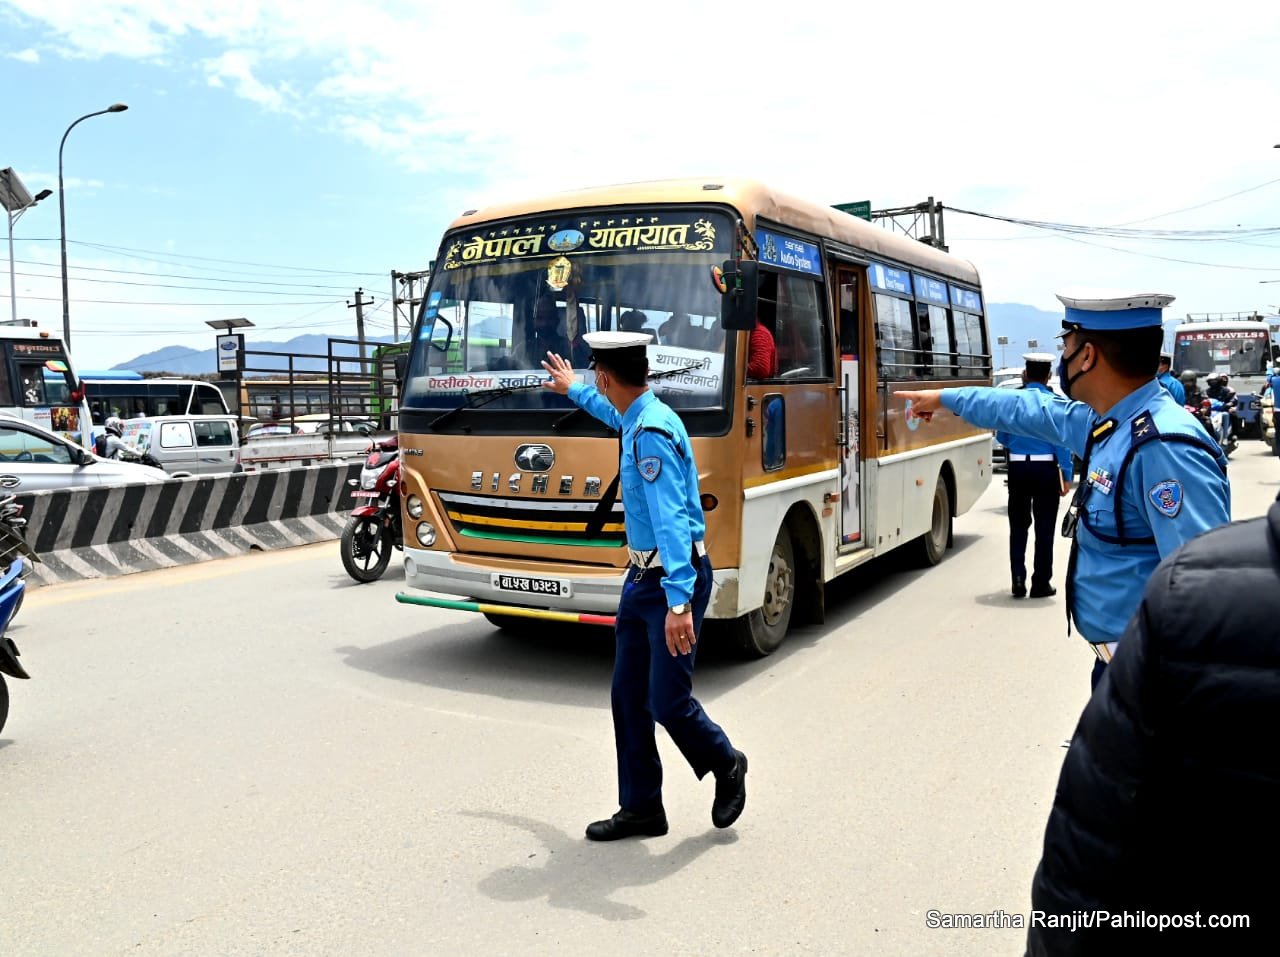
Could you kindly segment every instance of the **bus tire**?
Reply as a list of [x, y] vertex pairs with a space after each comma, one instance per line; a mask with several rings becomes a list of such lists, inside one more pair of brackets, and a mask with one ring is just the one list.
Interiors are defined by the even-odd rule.
[[951, 501], [947, 485], [943, 476], [939, 475], [935, 488], [932, 502], [930, 530], [913, 541], [909, 546], [912, 551], [913, 564], [919, 567], [931, 567], [937, 565], [942, 559], [951, 540], [952, 528]]
[[796, 571], [795, 550], [788, 528], [784, 525], [779, 531], [771, 554], [766, 578], [764, 600], [761, 608], [728, 622], [729, 636], [744, 655], [755, 658], [768, 656], [780, 646], [786, 635], [793, 611], [796, 592]]

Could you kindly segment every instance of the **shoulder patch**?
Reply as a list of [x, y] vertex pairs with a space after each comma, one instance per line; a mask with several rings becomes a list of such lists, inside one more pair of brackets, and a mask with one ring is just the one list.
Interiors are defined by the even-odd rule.
[[1175, 480], [1166, 480], [1157, 483], [1148, 490], [1148, 497], [1161, 514], [1171, 519], [1176, 517], [1181, 511], [1184, 501], [1184, 494], [1182, 484]]
[[642, 478], [652, 483], [660, 474], [662, 466], [661, 459], [655, 456], [651, 456], [637, 460], [637, 468]]
[[1131, 438], [1133, 442], [1145, 441], [1160, 435], [1151, 415], [1148, 410], [1144, 410], [1131, 420]]

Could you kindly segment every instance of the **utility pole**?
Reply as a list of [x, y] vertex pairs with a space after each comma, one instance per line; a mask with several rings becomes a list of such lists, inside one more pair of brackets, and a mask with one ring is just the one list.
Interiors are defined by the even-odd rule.
[[372, 305], [373, 299], [364, 300], [362, 288], [358, 288], [354, 293], [355, 303], [348, 302], [347, 307], [356, 309], [357, 336], [362, 367], [367, 358], [366, 339], [363, 309], [364, 305]]
[[[426, 270], [405, 273], [394, 270], [391, 271], [393, 318], [393, 332], [395, 341], [400, 342], [399, 325], [401, 307], [406, 305], [406, 335], [410, 334], [414, 323], [414, 307], [421, 303], [421, 297], [418, 291], [418, 284], [422, 283], [424, 287], [431, 274], [431, 267]], [[401, 294], [395, 294], [398, 286]]]

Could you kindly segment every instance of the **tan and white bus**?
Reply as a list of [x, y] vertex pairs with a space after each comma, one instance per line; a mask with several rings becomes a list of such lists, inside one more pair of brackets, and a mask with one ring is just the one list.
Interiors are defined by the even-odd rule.
[[[707, 617], [722, 620], [747, 652], [764, 655], [778, 647], [792, 622], [822, 620], [825, 583], [875, 556], [906, 545], [926, 564], [939, 562], [950, 543], [953, 517], [968, 510], [991, 480], [991, 437], [953, 417], [918, 431], [897, 392], [931, 386], [990, 383], [991, 364], [981, 285], [972, 264], [828, 207], [787, 196], [755, 181], [658, 182], [604, 188], [469, 211], [448, 227], [414, 332], [400, 412], [407, 584], [460, 598], [456, 601], [403, 592], [398, 600], [478, 611], [503, 627], [539, 618], [608, 622], [617, 605], [627, 562], [621, 501], [603, 515], [601, 503], [618, 468], [619, 440], [609, 428], [541, 386], [540, 356], [550, 346], [588, 377], [583, 332], [641, 328], [655, 334], [649, 353], [653, 388], [686, 422], [698, 465], [715, 585]], [[757, 320], [772, 335], [777, 365], [765, 379], [749, 378], [749, 331]]]

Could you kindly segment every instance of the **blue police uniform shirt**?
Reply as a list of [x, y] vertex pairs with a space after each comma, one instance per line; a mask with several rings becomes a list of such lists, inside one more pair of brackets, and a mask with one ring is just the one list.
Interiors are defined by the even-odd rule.
[[692, 563], [693, 544], [704, 539], [705, 527], [696, 468], [687, 431], [680, 417], [650, 390], [637, 397], [623, 417], [592, 385], [576, 381], [569, 388], [568, 397], [577, 405], [622, 434], [620, 480], [628, 546], [637, 551], [658, 550], [659, 561], [665, 573], [660, 582], [670, 606], [691, 602], [697, 573]]
[[[1110, 419], [1116, 425], [1094, 444], [1085, 481], [1090, 483], [1082, 520], [1077, 524], [1078, 554], [1073, 589], [1073, 617], [1079, 631], [1090, 643], [1117, 642], [1140, 601], [1144, 589], [1157, 564], [1190, 538], [1230, 521], [1230, 486], [1218, 462], [1226, 462], [1200, 446], [1176, 441], [1148, 440], [1135, 451], [1118, 494], [1115, 485], [1122, 464], [1138, 433], [1152, 425], [1162, 434], [1180, 434], [1207, 441], [1203, 428], [1153, 378], [1100, 417], [1086, 404], [1032, 390], [1015, 391], [976, 387], [945, 389], [941, 404], [979, 427], [998, 428], [1065, 445], [1083, 459], [1091, 432]], [[1154, 538], [1154, 543], [1121, 545], [1106, 541], [1102, 536], [1118, 537], [1118, 511], [1126, 538]]]
[[1181, 382], [1169, 372], [1164, 372], [1157, 376], [1157, 380], [1167, 392], [1168, 391], [1177, 404], [1181, 405], [1185, 405], [1185, 390]]
[[[1065, 447], [1041, 440], [1001, 430], [996, 432], [996, 439], [1012, 455], [1043, 455], [1050, 454], [1056, 457], [1058, 465], [1066, 480], [1070, 481], [1073, 471], [1072, 452]], [[1046, 384], [1032, 381], [1023, 386], [1023, 390], [1035, 390], [1051, 395], [1055, 395]]]
[[1268, 382], [1271, 389], [1276, 411], [1280, 411], [1280, 373], [1270, 375]]

